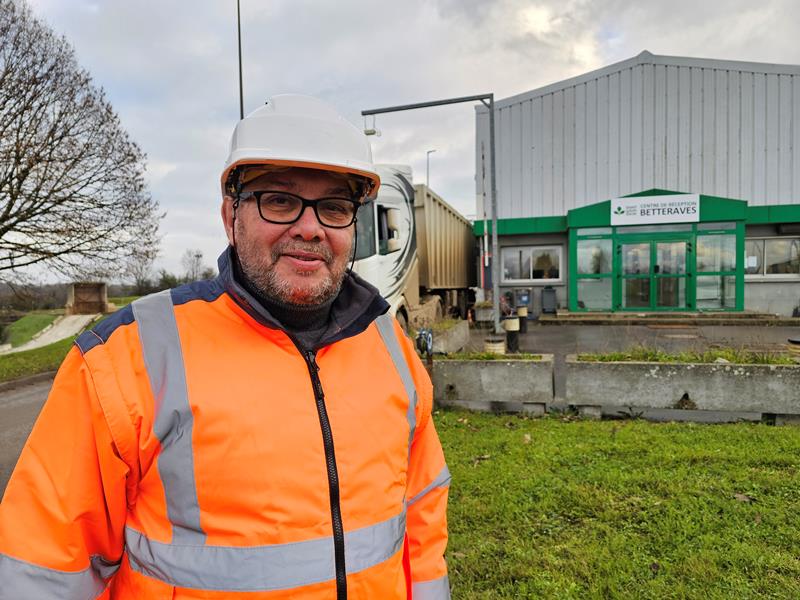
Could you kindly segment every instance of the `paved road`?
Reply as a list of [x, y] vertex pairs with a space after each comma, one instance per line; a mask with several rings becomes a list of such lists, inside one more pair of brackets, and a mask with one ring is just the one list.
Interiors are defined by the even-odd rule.
[[0, 393], [0, 498], [3, 493], [25, 441], [29, 435], [35, 420], [38, 415], [53, 382], [48, 380], [43, 382], [35, 383]]

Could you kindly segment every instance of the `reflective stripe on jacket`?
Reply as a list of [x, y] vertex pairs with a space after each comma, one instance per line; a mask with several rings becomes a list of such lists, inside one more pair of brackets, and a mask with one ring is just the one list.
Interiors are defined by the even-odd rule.
[[407, 599], [403, 551], [406, 536], [414, 600], [442, 600], [450, 597], [445, 561], [447, 488], [450, 478], [431, 417], [431, 384], [408, 339], [389, 315], [378, 316], [362, 331], [305, 356], [285, 332], [259, 323], [216, 282], [206, 282], [143, 298], [80, 338], [61, 368], [0, 505], [0, 599], [185, 598], [337, 598], [337, 572], [347, 575], [338, 587], [351, 599]]

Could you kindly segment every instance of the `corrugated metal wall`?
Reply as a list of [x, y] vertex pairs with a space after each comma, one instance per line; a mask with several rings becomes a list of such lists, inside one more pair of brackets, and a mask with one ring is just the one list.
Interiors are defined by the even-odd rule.
[[417, 249], [419, 257], [419, 286], [432, 290], [465, 288], [475, 284], [473, 275], [474, 256], [473, 258], [474, 236], [471, 223], [428, 187], [422, 184], [415, 185], [415, 211], [417, 242]]
[[[636, 58], [557, 84], [496, 103], [496, 127], [499, 218], [508, 218], [564, 215], [569, 209], [652, 188], [658, 188], [743, 199], [754, 205], [800, 203], [800, 67], [654, 56], [646, 52]], [[484, 168], [489, 192], [488, 113], [484, 108], [477, 111], [476, 175], [479, 217]]]

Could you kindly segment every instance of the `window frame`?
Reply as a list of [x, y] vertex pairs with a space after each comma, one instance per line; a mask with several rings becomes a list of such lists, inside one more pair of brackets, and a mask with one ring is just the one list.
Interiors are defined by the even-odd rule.
[[[511, 285], [522, 284], [563, 284], [564, 279], [563, 272], [563, 245], [556, 244], [554, 245], [525, 245], [503, 246], [500, 249], [500, 256], [502, 271], [501, 284], [507, 284]], [[534, 250], [556, 250], [558, 258], [558, 270], [559, 274], [558, 278], [537, 278], [515, 279], [506, 278], [504, 265], [505, 261], [504, 253], [508, 250], [519, 250], [526, 249], [531, 253], [531, 272], [533, 268], [532, 254]]]
[[766, 273], [767, 264], [766, 255], [766, 241], [771, 240], [796, 240], [800, 241], [800, 236], [755, 236], [753, 237], [745, 237], [745, 248], [748, 241], [759, 241], [764, 242], [762, 245], [762, 264], [760, 273], [746, 273], [747, 268], [746, 265], [747, 255], [745, 251], [744, 259], [745, 281], [795, 281], [800, 280], [800, 273], [789, 274], [783, 273]]

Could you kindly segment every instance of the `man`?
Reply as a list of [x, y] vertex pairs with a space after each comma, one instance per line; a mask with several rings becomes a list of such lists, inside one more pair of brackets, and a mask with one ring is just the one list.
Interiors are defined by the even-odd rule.
[[431, 384], [417, 356], [376, 290], [346, 269], [353, 253], [356, 210], [379, 185], [366, 138], [329, 106], [311, 97], [278, 96], [237, 124], [223, 176], [222, 217], [230, 245], [219, 261], [220, 277], [142, 298], [79, 337], [61, 368], [0, 505], [0, 599], [88, 598], [222, 598], [395, 599], [436, 600], [450, 598], [445, 562], [448, 472], [431, 417]]

